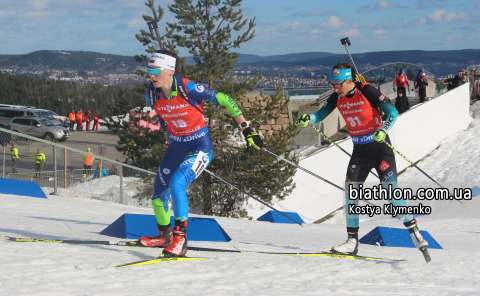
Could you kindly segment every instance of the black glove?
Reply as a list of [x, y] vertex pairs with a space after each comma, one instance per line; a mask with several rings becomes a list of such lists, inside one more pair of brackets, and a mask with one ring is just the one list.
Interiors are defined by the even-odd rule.
[[242, 131], [245, 138], [247, 142], [251, 144], [252, 146], [258, 150], [259, 150], [264, 147], [264, 145], [263, 141], [259, 135], [255, 130], [250, 127], [247, 127]]

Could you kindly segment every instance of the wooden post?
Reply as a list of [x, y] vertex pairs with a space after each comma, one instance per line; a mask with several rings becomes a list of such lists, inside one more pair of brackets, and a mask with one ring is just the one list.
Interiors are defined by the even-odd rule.
[[64, 149], [64, 188], [67, 189], [67, 149]]
[[[100, 160], [100, 165], [99, 174], [99, 178], [103, 177], [102, 176], [102, 169], [103, 165], [102, 164], [102, 160]], [[101, 151], [100, 156], [103, 157], [103, 146], [104, 146], [102, 143], [101, 147]]]

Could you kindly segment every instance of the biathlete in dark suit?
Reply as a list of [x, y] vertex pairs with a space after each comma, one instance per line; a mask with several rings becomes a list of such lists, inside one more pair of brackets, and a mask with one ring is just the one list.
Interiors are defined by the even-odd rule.
[[[384, 188], [392, 184], [392, 190], [396, 188], [397, 178], [396, 164], [393, 152], [384, 142], [391, 143], [387, 134], [397, 119], [398, 112], [382, 93], [368, 83], [362, 84], [355, 81], [356, 74], [351, 64], [345, 63], [339, 63], [331, 69], [330, 82], [334, 88], [334, 92], [323, 106], [314, 114], [304, 114], [297, 119], [297, 124], [304, 126], [321, 122], [336, 108], [338, 108], [346, 123], [354, 145], [352, 156], [348, 165], [345, 184], [346, 192], [345, 196], [346, 202], [345, 208], [348, 239], [345, 243], [332, 248], [332, 252], [336, 253], [354, 255], [358, 253], [358, 244], [359, 216], [349, 213], [349, 205], [358, 205], [358, 199], [350, 200], [349, 184], [358, 188], [360, 183], [365, 181], [371, 169], [375, 167]], [[418, 248], [428, 245], [419, 231], [412, 215], [402, 215], [401, 217], [410, 234], [413, 241]], [[388, 201], [395, 206], [408, 206], [404, 199], [392, 199]], [[379, 109], [387, 115], [384, 123], [380, 115]]]

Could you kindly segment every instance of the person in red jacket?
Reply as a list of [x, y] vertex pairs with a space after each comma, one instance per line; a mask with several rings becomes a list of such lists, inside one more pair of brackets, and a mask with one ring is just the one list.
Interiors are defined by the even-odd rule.
[[76, 118], [77, 130], [83, 131], [83, 120], [84, 116], [81, 109], [77, 111]]
[[94, 130], [98, 131], [99, 117], [97, 112], [95, 112], [94, 115], [94, 124], [92, 128], [92, 130]]
[[398, 74], [393, 84], [394, 88], [397, 86], [397, 97], [400, 92], [402, 92], [404, 97], [406, 97], [406, 85], [410, 86], [407, 76], [405, 75], [405, 71], [402, 69], [401, 68], [399, 75]]
[[90, 129], [91, 114], [90, 110], [88, 110], [86, 115], [84, 117], [84, 121], [86, 125], [86, 131], [89, 131]]

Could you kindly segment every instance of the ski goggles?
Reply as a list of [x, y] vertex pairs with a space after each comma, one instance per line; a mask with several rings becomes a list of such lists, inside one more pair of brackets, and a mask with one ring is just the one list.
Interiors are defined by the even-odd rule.
[[330, 76], [330, 81], [342, 82], [342, 83], [348, 80], [352, 79], [352, 69], [341, 69], [333, 68], [331, 73]]
[[342, 87], [344, 82], [346, 82], [346, 81], [345, 79], [342, 83], [338, 84], [334, 84], [330, 83], [330, 85], [334, 88], [341, 88]]
[[149, 74], [150, 75], [159, 76], [165, 68], [147, 68], [147, 70]]

